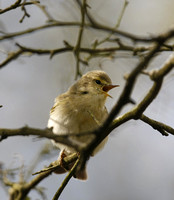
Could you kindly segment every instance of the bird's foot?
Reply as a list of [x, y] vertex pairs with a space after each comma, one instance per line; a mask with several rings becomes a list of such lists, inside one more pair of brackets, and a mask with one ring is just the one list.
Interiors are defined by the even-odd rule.
[[60, 155], [59, 160], [60, 158], [60, 165], [65, 171], [66, 172], [70, 170], [72, 168], [70, 166], [65, 163], [64, 159], [67, 155], [65, 150], [63, 150]]

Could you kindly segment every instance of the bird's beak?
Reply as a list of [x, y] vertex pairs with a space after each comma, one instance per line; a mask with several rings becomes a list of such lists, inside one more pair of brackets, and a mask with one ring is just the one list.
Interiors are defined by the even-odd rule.
[[111, 97], [112, 98], [112, 96], [110, 96], [107, 92], [112, 89], [116, 87], [119, 87], [119, 85], [104, 85], [102, 89], [103, 91], [106, 95], [107, 96]]

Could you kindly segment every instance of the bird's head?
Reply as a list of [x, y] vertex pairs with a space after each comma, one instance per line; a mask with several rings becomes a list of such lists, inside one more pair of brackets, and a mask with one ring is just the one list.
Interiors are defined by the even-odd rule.
[[120, 86], [118, 85], [112, 85], [112, 82], [109, 76], [103, 71], [98, 70], [94, 70], [89, 72], [84, 75], [70, 88], [70, 92], [79, 94], [81, 95], [92, 96], [96, 95], [96, 98], [101, 98], [106, 99], [107, 96], [112, 97], [107, 92], [113, 88]]

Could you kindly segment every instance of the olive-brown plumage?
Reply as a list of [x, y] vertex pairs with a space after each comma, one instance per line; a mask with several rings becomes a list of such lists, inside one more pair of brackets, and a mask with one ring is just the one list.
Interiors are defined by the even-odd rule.
[[[112, 85], [111, 79], [109, 77], [104, 71], [94, 70], [96, 71], [91, 71], [82, 76], [77, 82], [68, 89], [68, 91], [60, 95], [55, 99], [55, 103], [53, 107], [50, 112], [50, 117], [48, 123], [48, 128], [53, 128], [53, 132], [58, 135], [65, 134], [74, 134], [86, 132], [89, 132], [95, 129], [99, 126], [104, 122], [108, 115], [105, 105], [105, 103], [107, 96], [111, 96], [106, 92], [119, 85]], [[61, 159], [62, 155], [65, 156], [70, 154], [76, 152], [73, 148], [59, 143], [54, 143], [61, 151], [58, 159]], [[92, 135], [86, 135], [82, 137], [73, 137], [76, 141], [85, 143], [86, 144], [92, 139]], [[87, 180], [86, 168], [76, 173], [76, 178], [83, 180]], [[93, 153], [94, 155], [103, 147], [107, 140], [106, 137], [96, 148]], [[65, 172], [63, 169], [60, 173]]]

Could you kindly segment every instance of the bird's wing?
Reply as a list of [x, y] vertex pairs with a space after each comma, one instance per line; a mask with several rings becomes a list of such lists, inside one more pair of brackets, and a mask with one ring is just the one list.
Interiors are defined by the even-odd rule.
[[[52, 128], [53, 133], [57, 134], [58, 135], [70, 134], [74, 133], [78, 133], [78, 128], [77, 123], [75, 123], [73, 116], [75, 116], [75, 112], [76, 112], [72, 102], [71, 102], [69, 97], [66, 93], [61, 95], [56, 98], [55, 103], [50, 112], [50, 117], [48, 121], [48, 128]], [[71, 151], [71, 153], [75, 151], [71, 148], [65, 145], [59, 143], [55, 143], [53, 142], [55, 146], [56, 146], [60, 149], [65, 151], [65, 153], [69, 154]]]
[[73, 115], [74, 116], [75, 116], [76, 110], [73, 105], [73, 102], [71, 102], [67, 94], [66, 93], [56, 98], [55, 103], [50, 112], [50, 117], [48, 123], [48, 128], [53, 128], [53, 132], [56, 134], [61, 135], [61, 134], [76, 133], [77, 129], [76, 124], [74, 121]]

